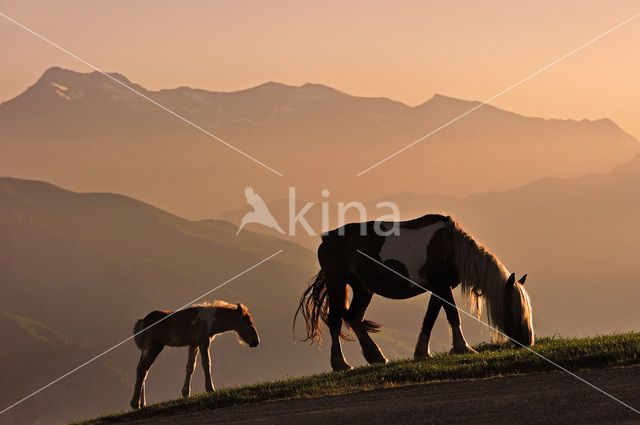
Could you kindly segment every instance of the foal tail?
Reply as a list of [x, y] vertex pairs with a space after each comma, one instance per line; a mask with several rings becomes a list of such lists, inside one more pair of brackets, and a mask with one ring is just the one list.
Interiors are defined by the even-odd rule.
[[142, 332], [145, 328], [145, 322], [142, 318], [141, 320], [137, 320], [134, 326], [133, 330], [134, 340], [137, 347], [142, 350], [144, 348], [143, 339], [143, 334]]
[[[320, 344], [322, 340], [321, 336], [320, 321], [326, 326], [328, 326], [328, 318], [329, 308], [328, 291], [325, 273], [321, 269], [302, 296], [295, 314], [293, 326], [295, 331], [295, 325], [298, 314], [301, 312], [305, 322], [307, 336], [303, 341], [312, 341], [317, 340]], [[381, 326], [373, 321], [363, 320], [362, 324], [366, 332], [379, 332]], [[351, 340], [350, 335], [341, 330], [340, 338], [346, 340]], [[343, 318], [343, 323], [350, 329], [349, 323]]]

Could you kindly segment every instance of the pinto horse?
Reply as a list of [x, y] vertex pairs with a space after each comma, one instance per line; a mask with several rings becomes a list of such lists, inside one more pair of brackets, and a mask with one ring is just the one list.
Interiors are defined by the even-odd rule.
[[234, 305], [221, 301], [210, 303], [199, 304], [176, 312], [160, 311], [154, 311], [150, 313], [143, 319], [136, 321], [134, 328], [134, 340], [138, 348], [142, 351], [137, 370], [137, 377], [131, 405], [134, 409], [144, 407], [146, 402], [144, 393], [145, 381], [149, 370], [165, 345], [174, 347], [189, 346], [189, 350], [185, 381], [182, 390], [182, 395], [187, 398], [190, 394], [191, 379], [195, 370], [197, 354], [200, 350], [205, 378], [205, 387], [207, 392], [214, 391], [210, 370], [210, 344], [215, 335], [228, 331], [235, 331], [239, 339], [245, 342], [251, 347], [256, 347], [259, 343], [259, 337], [251, 316], [245, 306], [241, 304]]
[[[463, 294], [474, 303], [480, 316], [482, 304], [486, 305], [489, 324], [508, 337], [528, 347], [534, 344], [531, 302], [524, 286], [526, 274], [516, 283], [515, 274], [510, 274], [497, 258], [465, 231], [450, 216], [427, 215], [413, 220], [401, 222], [368, 222], [348, 224], [325, 234], [318, 249], [318, 257], [321, 269], [301, 298], [294, 320], [300, 312], [306, 321], [307, 340], [321, 339], [319, 326], [321, 320], [328, 325], [332, 341], [331, 352], [331, 364], [333, 371], [351, 369], [344, 357], [340, 339], [348, 337], [342, 330], [343, 323], [354, 332], [360, 343], [364, 357], [370, 363], [386, 363], [386, 358], [368, 333], [379, 331], [380, 325], [363, 318], [374, 294], [393, 299], [407, 299], [428, 291], [432, 293], [414, 353], [414, 358], [420, 360], [430, 357], [429, 342], [431, 331], [441, 307], [445, 310], [452, 332], [452, 353], [473, 352], [465, 340], [460, 325], [460, 319], [452, 292], [460, 283]], [[354, 291], [351, 304], [347, 306], [348, 286]]]

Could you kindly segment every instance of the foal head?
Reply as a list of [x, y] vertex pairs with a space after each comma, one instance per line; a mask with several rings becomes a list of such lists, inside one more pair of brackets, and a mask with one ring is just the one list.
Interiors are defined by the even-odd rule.
[[510, 338], [525, 346], [532, 346], [534, 343], [534, 333], [532, 321], [532, 310], [529, 296], [524, 288], [524, 284], [526, 280], [526, 274], [517, 283], [514, 272], [508, 279], [506, 284], [505, 291], [504, 322], [504, 333]]
[[243, 341], [252, 348], [258, 346], [259, 342], [259, 337], [251, 316], [245, 306], [239, 303], [236, 305], [235, 318], [235, 324], [234, 329], [241, 340]]

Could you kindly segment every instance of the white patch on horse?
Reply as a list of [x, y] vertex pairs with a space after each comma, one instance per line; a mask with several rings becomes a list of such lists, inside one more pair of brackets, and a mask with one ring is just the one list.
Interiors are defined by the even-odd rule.
[[413, 229], [401, 227], [400, 234], [396, 236], [392, 235], [386, 237], [379, 254], [380, 258], [383, 263], [388, 260], [394, 260], [403, 264], [407, 269], [409, 279], [416, 283], [422, 282], [418, 271], [427, 263], [427, 248], [432, 238], [437, 231], [445, 226], [445, 221], [441, 221], [422, 228]]
[[198, 307], [198, 314], [194, 320], [194, 322], [198, 321], [202, 321], [207, 324], [209, 331], [212, 327], [212, 326], [216, 319], [215, 316], [215, 308], [207, 307], [208, 308]]

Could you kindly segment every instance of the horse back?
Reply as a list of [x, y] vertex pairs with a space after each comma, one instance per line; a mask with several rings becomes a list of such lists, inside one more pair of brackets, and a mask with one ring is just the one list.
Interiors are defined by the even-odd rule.
[[146, 315], [143, 320], [144, 320], [145, 324], [148, 326], [166, 317], [172, 313], [172, 311], [159, 310], [155, 310]]
[[[427, 227], [440, 222], [445, 224], [453, 222], [451, 217], [438, 214], [430, 214], [415, 219], [404, 221], [395, 222], [383, 221], [371, 221], [359, 223], [349, 223], [328, 232], [322, 235], [322, 244], [330, 251], [343, 253], [346, 251], [352, 252], [359, 249], [368, 252], [373, 252], [381, 247], [387, 237], [394, 238], [402, 238], [402, 229], [409, 230], [413, 230]], [[385, 236], [385, 232], [389, 232], [395, 224], [399, 229], [399, 235], [395, 235]]]
[[322, 235], [322, 241], [330, 243], [342, 240], [347, 242], [351, 239], [365, 238], [369, 236], [385, 237], [377, 235], [376, 223], [380, 223], [383, 229], [389, 229], [393, 224], [399, 225], [400, 229], [416, 229], [426, 227], [439, 222], [453, 222], [452, 217], [439, 214], [429, 214], [414, 219], [403, 221], [394, 222], [388, 221], [370, 221], [359, 223], [349, 223], [334, 229]]
[[[373, 292], [391, 298], [407, 298], [422, 293], [422, 289], [398, 275], [403, 276], [418, 284], [432, 288], [432, 283], [456, 280], [451, 265], [448, 232], [453, 221], [449, 216], [430, 214], [412, 220], [397, 222], [379, 222], [351, 223], [331, 231], [324, 235], [318, 251], [318, 258], [322, 269], [330, 276], [341, 277], [350, 276], [352, 282], [357, 280]], [[376, 262], [382, 263], [397, 273], [382, 269]], [[392, 226], [397, 226], [397, 232], [391, 234]]]
[[197, 308], [191, 307], [176, 312], [159, 310], [152, 311], [142, 319], [144, 326], [144, 331], [138, 339], [143, 347], [147, 347], [153, 344], [159, 344], [171, 346], [199, 345], [207, 336], [206, 324], [197, 322], [198, 312]]

